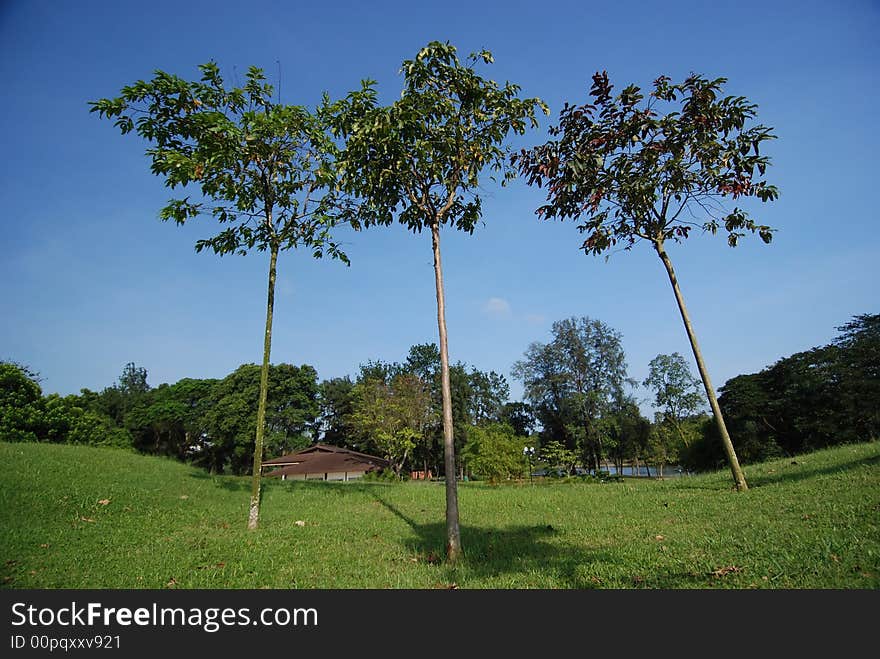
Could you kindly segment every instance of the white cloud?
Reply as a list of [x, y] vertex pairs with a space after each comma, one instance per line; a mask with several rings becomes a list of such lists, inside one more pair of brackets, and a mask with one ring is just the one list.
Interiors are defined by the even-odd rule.
[[544, 323], [546, 319], [544, 315], [540, 314], [536, 314], [527, 314], [525, 317], [526, 322], [533, 325], [539, 325]]
[[491, 316], [500, 317], [509, 317], [511, 314], [511, 308], [509, 302], [503, 298], [491, 297], [484, 306], [484, 312]]

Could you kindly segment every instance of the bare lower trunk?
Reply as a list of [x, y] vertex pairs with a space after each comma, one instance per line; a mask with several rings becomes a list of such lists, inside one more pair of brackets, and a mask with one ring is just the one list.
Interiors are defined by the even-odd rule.
[[656, 242], [655, 248], [667, 271], [697, 364], [716, 423], [737, 490], [746, 491], [748, 487], [729, 435], [713, 388], [682, 296], [672, 264], [661, 242]]
[[252, 490], [249, 509], [247, 528], [254, 531], [258, 526], [260, 507], [261, 485], [261, 476], [268, 384], [268, 375], [270, 359], [272, 325], [273, 319], [276, 268], [278, 249], [277, 245], [271, 245], [267, 300], [267, 309], [265, 330], [263, 359], [261, 371], [260, 387], [253, 466]]
[[447, 558], [447, 562], [454, 564], [461, 556], [462, 552], [460, 537], [454, 441], [447, 335], [445, 315], [445, 304], [440, 247], [439, 225], [435, 223], [431, 226], [434, 261], [441, 365], [441, 382], [446, 494]]

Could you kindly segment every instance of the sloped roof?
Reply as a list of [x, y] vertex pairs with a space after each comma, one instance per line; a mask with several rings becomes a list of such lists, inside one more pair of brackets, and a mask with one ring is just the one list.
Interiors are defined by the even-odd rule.
[[381, 469], [389, 466], [389, 462], [381, 458], [339, 447], [323, 444], [317, 444], [293, 453], [262, 462], [265, 467], [280, 467], [266, 474], [270, 476], [340, 472], [360, 472]]

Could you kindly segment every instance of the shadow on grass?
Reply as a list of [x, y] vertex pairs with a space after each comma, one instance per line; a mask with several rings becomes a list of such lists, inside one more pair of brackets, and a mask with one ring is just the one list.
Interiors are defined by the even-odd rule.
[[785, 471], [779, 471], [772, 473], [757, 474], [747, 478], [750, 486], [759, 487], [775, 484], [794, 482], [824, 476], [842, 474], [866, 466], [880, 466], [880, 454], [867, 458], [858, 458], [845, 462], [819, 467], [810, 466], [811, 458], [808, 456], [804, 458], [794, 458], [779, 467]]
[[196, 479], [204, 481], [210, 481], [215, 486], [233, 492], [249, 491], [251, 487], [250, 481], [242, 478], [229, 476], [212, 474], [199, 470], [190, 474], [190, 477]]
[[[469, 576], [477, 579], [512, 574], [524, 575], [531, 572], [552, 575], [558, 587], [573, 589], [592, 589], [600, 587], [601, 581], [590, 579], [589, 566], [610, 561], [609, 554], [589, 551], [560, 542], [561, 531], [549, 524], [532, 526], [511, 526], [504, 528], [485, 528], [463, 525], [461, 531], [464, 559], [461, 565]], [[446, 522], [418, 524], [374, 490], [370, 493], [381, 505], [409, 526], [415, 535], [404, 541], [404, 546], [428, 563], [442, 563], [446, 554]]]

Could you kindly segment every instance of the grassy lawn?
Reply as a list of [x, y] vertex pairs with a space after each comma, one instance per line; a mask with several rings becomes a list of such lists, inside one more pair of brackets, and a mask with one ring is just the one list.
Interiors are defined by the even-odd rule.
[[463, 588], [794, 588], [877, 589], [880, 585], [880, 443], [873, 442], [745, 467], [751, 491], [733, 493], [728, 472], [661, 481], [629, 480], [622, 483], [528, 483], [496, 487], [470, 482], [459, 487], [465, 561], [454, 570], [442, 564], [445, 540], [443, 486], [435, 483], [380, 484], [266, 481], [260, 530], [252, 534], [244, 530], [250, 483], [247, 478], [213, 476], [178, 463], [117, 450], [46, 444], [0, 444], [0, 568], [3, 588], [442, 588], [454, 585]]

